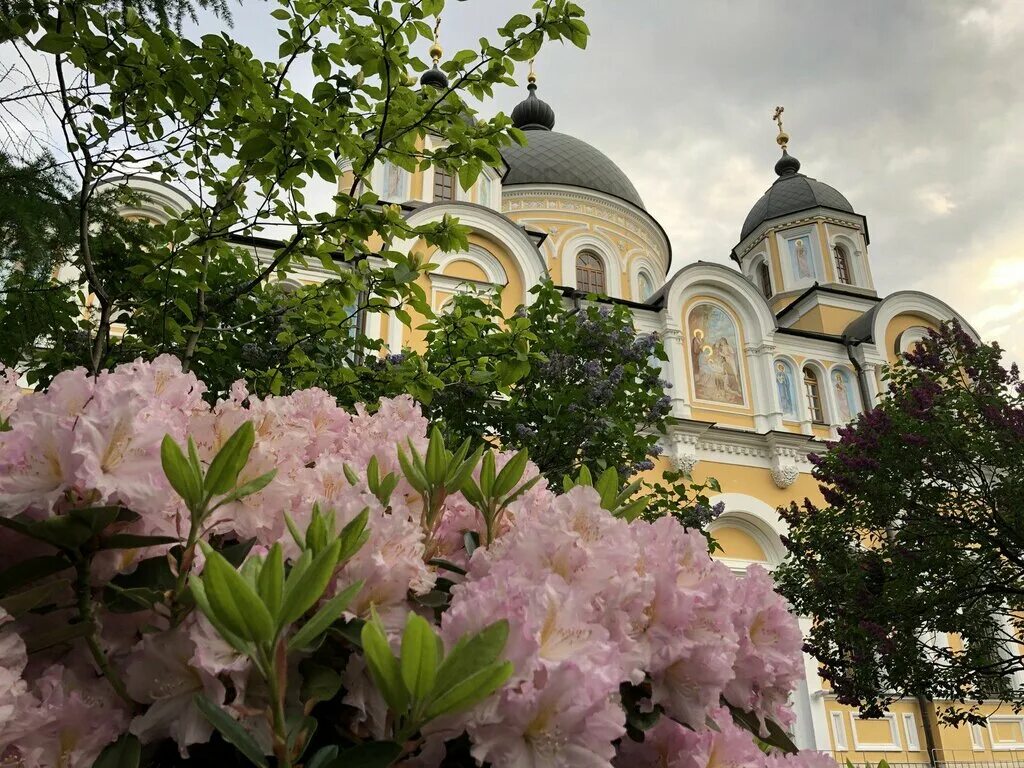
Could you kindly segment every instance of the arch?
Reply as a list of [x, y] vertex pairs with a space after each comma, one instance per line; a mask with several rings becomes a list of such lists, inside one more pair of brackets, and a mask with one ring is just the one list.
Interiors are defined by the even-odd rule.
[[[835, 234], [828, 240], [834, 259], [836, 247], [842, 247], [846, 252], [852, 285], [871, 289], [872, 285], [868, 271], [863, 250], [851, 236], [844, 234]], [[837, 282], [841, 282], [838, 278], [837, 272]]]
[[788, 529], [773, 507], [758, 498], [743, 493], [724, 493], [708, 499], [712, 505], [723, 502], [726, 510], [708, 527], [713, 534], [716, 527], [734, 527], [749, 535], [758, 545], [768, 558], [767, 567], [772, 570], [785, 559], [787, 552], [782, 542], [782, 536], [786, 535]]
[[578, 288], [576, 274], [576, 262], [580, 251], [593, 251], [601, 260], [604, 266], [606, 279], [605, 292], [609, 297], [622, 298], [621, 284], [622, 266], [615, 248], [603, 238], [593, 232], [588, 231], [579, 234], [566, 241], [561, 248], [562, 276], [562, 284], [568, 287]]
[[686, 338], [689, 351], [692, 390], [696, 400], [745, 407], [749, 403], [742, 356], [744, 345], [741, 328], [735, 317], [725, 304], [705, 299], [698, 299], [687, 308], [686, 325]]
[[575, 264], [577, 289], [588, 294], [607, 294], [607, 284], [606, 267], [601, 257], [591, 250], [585, 249], [578, 252], [575, 257]]
[[639, 270], [637, 277], [637, 289], [634, 295], [636, 301], [642, 302], [646, 302], [656, 291], [653, 279], [649, 273], [645, 270]]
[[122, 208], [119, 212], [126, 217], [138, 216], [147, 218], [162, 225], [174, 217], [178, 217], [200, 204], [185, 190], [154, 178], [138, 175], [116, 177], [97, 186], [97, 193], [120, 187], [126, 187], [139, 195], [139, 200], [136, 204]]
[[852, 270], [851, 257], [845, 244], [837, 243], [832, 247], [834, 264], [834, 269], [837, 282], [844, 285], [855, 285], [856, 281], [853, 276]]
[[884, 356], [889, 351], [885, 349], [886, 332], [890, 324], [899, 314], [915, 314], [923, 317], [938, 325], [955, 318], [964, 329], [976, 341], [980, 342], [980, 337], [974, 328], [958, 313], [940, 299], [918, 291], [899, 291], [888, 296], [874, 308], [874, 316], [871, 323], [871, 337], [878, 351]]
[[773, 379], [778, 400], [779, 410], [784, 420], [797, 421], [802, 421], [806, 412], [801, 377], [797, 372], [801, 370], [792, 359], [787, 356], [776, 356], [773, 361]]
[[834, 409], [833, 414], [833, 423], [846, 424], [853, 420], [861, 411], [860, 401], [856, 390], [857, 382], [854, 372], [848, 367], [844, 365], [833, 365], [829, 371], [828, 387]]
[[290, 293], [303, 288], [302, 283], [295, 279], [291, 278], [285, 278], [273, 281], [270, 283], [283, 292]]
[[739, 272], [723, 265], [700, 262], [696, 262], [680, 269], [669, 283], [666, 298], [666, 325], [668, 330], [684, 331], [682, 324], [684, 308], [698, 297], [714, 299], [731, 308], [738, 319], [746, 342], [765, 344], [771, 343], [776, 326], [775, 318], [767, 302], [752, 283]]
[[467, 251], [445, 253], [433, 259], [437, 265], [435, 273], [444, 273], [445, 268], [458, 261], [468, 262], [478, 267], [485, 275], [487, 281], [497, 286], [505, 286], [508, 282], [508, 276], [500, 261], [486, 249], [472, 242]]
[[917, 343], [927, 338], [930, 330], [924, 326], [913, 326], [906, 329], [899, 334], [896, 339], [895, 352], [898, 354], [912, 352]]
[[646, 274], [653, 289], [652, 294], [657, 292], [661, 281], [654, 276], [659, 273], [651, 259], [642, 250], [633, 250], [626, 255], [626, 259], [629, 266], [629, 272], [631, 291], [631, 295], [634, 301], [645, 302], [641, 289], [641, 275]]
[[828, 384], [829, 379], [823, 366], [816, 361], [806, 359], [801, 367], [801, 375], [805, 413], [804, 420], [817, 424], [830, 424], [833, 411]]

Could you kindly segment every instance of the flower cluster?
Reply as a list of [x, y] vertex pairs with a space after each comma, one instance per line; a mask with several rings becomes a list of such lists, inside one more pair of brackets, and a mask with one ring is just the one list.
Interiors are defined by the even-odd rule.
[[[560, 496], [549, 490], [533, 465], [517, 466], [523, 492], [493, 491], [517, 458], [503, 453], [468, 473], [480, 499], [507, 498], [486, 526], [475, 495], [450, 488], [429, 498], [441, 511], [425, 517], [422, 483], [409, 474], [409, 457], [425, 453], [428, 482], [445, 456], [428, 445], [426, 421], [412, 400], [402, 396], [350, 414], [320, 389], [260, 400], [237, 383], [227, 398], [208, 406], [203, 383], [168, 356], [88, 377], [83, 369], [61, 373], [47, 391], [19, 396], [9, 386], [0, 395], [10, 429], [0, 433], [0, 515], [12, 524], [0, 527], [4, 567], [55, 558], [44, 542], [21, 535], [30, 525], [71, 519], [84, 511], [117, 507], [131, 512], [111, 518], [88, 539], [123, 543], [76, 554], [29, 585], [48, 589], [40, 611], [0, 612], [0, 755], [28, 768], [90, 766], [104, 747], [128, 732], [144, 743], [171, 741], [183, 756], [209, 741], [222, 716], [244, 728], [258, 751], [283, 749], [262, 718], [275, 694], [250, 657], [207, 614], [176, 603], [189, 570], [217, 576], [231, 547], [249, 546], [241, 573], [261, 574], [281, 552], [293, 571], [306, 545], [294, 532], [321, 524], [316, 509], [330, 510], [340, 527], [366, 518], [366, 534], [325, 582], [324, 605], [352, 590], [342, 622], [371, 621], [404, 655], [410, 615], [431, 618], [451, 655], [462, 640], [508, 622], [503, 655], [515, 671], [497, 693], [461, 712], [456, 708], [426, 724], [413, 741], [399, 736], [373, 661], [337, 632], [320, 647], [288, 649], [288, 675], [298, 675], [313, 652], [335, 661], [339, 688], [332, 694], [352, 717], [344, 728], [362, 739], [406, 741], [394, 764], [445, 765], [445, 742], [467, 733], [473, 758], [498, 766], [726, 765], [712, 754], [740, 755], [743, 766], [813, 766], [813, 761], [762, 754], [749, 733], [732, 725], [726, 705], [763, 724], [791, 722], [787, 698], [802, 674], [799, 629], [763, 570], [737, 576], [709, 557], [705, 538], [670, 519], [628, 523], [605, 510], [595, 489], [581, 485]], [[181, 547], [194, 537], [195, 514], [165, 476], [161, 447], [166, 437], [189, 448], [197, 465], [210, 467], [247, 421], [256, 435], [236, 481], [252, 492], [226, 495], [203, 519], [202, 548], [185, 557]], [[647, 690], [646, 711], [664, 713], [641, 745], [627, 736], [622, 686]], [[82, 629], [29, 655], [26, 647], [68, 625]], [[197, 707], [197, 693], [222, 714], [213, 716]], [[155, 574], [159, 588], [142, 588], [142, 575]]]

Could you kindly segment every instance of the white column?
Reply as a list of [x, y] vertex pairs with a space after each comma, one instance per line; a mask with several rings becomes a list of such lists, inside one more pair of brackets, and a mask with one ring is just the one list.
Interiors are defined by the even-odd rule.
[[777, 402], [778, 398], [774, 385], [769, 377], [771, 372], [771, 362], [774, 352], [774, 346], [766, 343], [745, 345], [744, 350], [749, 378], [749, 394], [754, 412], [755, 429], [761, 433], [772, 429], [781, 428], [781, 414]]
[[678, 418], [691, 418], [691, 409], [687, 397], [688, 388], [687, 382], [686, 351], [683, 344], [682, 332], [674, 328], [668, 328], [662, 332], [663, 343], [668, 361], [662, 361], [662, 377], [673, 385], [669, 392], [671, 399], [671, 416]]

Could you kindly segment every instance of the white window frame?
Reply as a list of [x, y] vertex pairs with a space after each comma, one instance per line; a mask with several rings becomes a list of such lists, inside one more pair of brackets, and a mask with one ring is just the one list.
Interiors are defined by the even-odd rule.
[[981, 726], [976, 724], [971, 724], [969, 725], [972, 749], [975, 751], [985, 751], [984, 737], [984, 733]]
[[889, 726], [891, 739], [889, 743], [879, 743], [861, 742], [858, 737], [856, 722], [859, 718], [851, 710], [850, 715], [850, 721], [854, 747], [854, 751], [863, 752], [883, 752], [902, 751], [902, 746], [897, 719], [894, 713], [886, 713], [879, 719], [887, 721]]
[[[992, 751], [1017, 751], [1024, 750], [1024, 717], [1016, 716], [1002, 716], [994, 715], [988, 717], [987, 728]], [[998, 741], [995, 737], [992, 727], [994, 722], [1009, 722], [1017, 725], [1020, 735], [1020, 740], [1015, 742]]]
[[902, 718], [905, 738], [908, 752], [917, 752], [921, 750], [917, 728], [916, 719], [912, 712], [902, 713]]
[[847, 751], [849, 747], [845, 725], [845, 720], [841, 711], [834, 711], [830, 713], [830, 720], [832, 733], [833, 749], [836, 751]]

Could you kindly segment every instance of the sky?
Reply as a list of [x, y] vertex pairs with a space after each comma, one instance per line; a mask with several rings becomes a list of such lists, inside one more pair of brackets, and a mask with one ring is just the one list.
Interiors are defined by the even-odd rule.
[[[537, 60], [539, 95], [556, 110], [556, 129], [579, 137], [603, 151], [625, 171], [672, 241], [675, 268], [698, 259], [727, 263], [747, 211], [775, 178], [773, 166], [778, 156], [772, 111], [782, 104], [791, 153], [802, 161], [802, 172], [838, 188], [868, 220], [871, 238], [869, 251], [877, 292], [916, 289], [935, 295], [955, 308], [987, 339], [1000, 341], [1012, 359], [1024, 361], [1024, 60], [1024, 4], [1018, 0], [583, 0], [592, 36], [585, 51], [558, 43], [544, 47]], [[470, 46], [516, 12], [529, 11], [529, 0], [448, 0], [441, 38], [448, 51]], [[236, 12], [234, 34], [251, 42], [259, 55], [270, 55], [276, 40], [263, 14]], [[498, 93], [491, 109], [509, 111], [526, 92], [514, 87]]]

